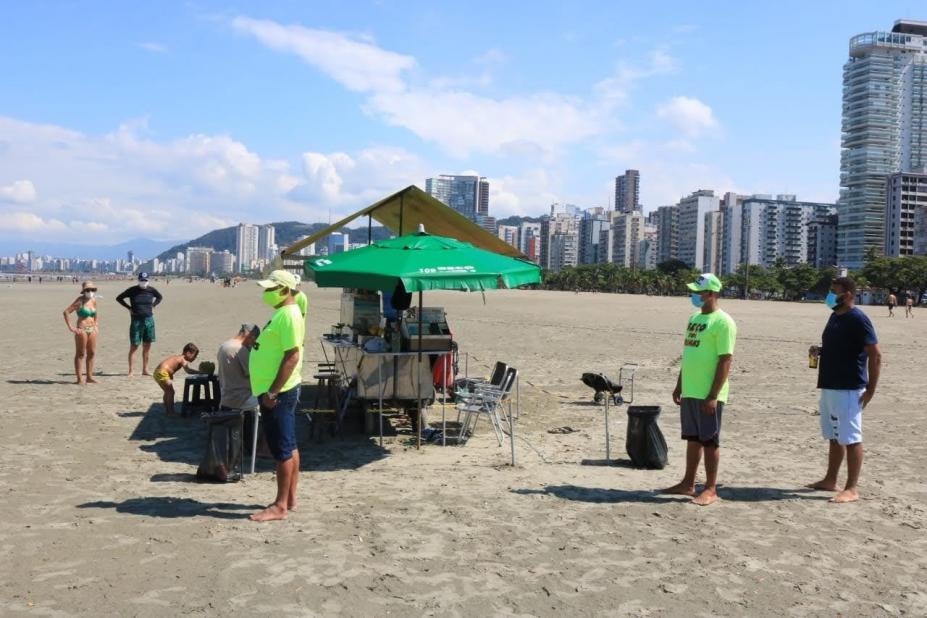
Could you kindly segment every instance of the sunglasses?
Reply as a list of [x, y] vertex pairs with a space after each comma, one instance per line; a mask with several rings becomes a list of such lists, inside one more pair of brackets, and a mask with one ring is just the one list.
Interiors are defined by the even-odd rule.
[[92, 292], [96, 292], [97, 290], [97, 288], [85, 288], [81, 291], [84, 292], [88, 292], [88, 291]]

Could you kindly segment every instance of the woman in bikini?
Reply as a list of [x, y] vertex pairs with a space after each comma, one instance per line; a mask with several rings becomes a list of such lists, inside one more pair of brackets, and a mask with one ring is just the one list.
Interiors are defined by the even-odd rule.
[[[86, 382], [97, 383], [93, 376], [93, 369], [98, 329], [98, 319], [95, 295], [97, 288], [91, 281], [84, 281], [81, 290], [81, 295], [70, 305], [63, 312], [66, 324], [75, 337], [75, 348], [74, 365], [77, 384], [84, 384], [85, 380], [82, 374], [82, 364], [86, 361]], [[70, 313], [76, 313], [77, 317], [76, 326], [72, 326], [69, 317]]]

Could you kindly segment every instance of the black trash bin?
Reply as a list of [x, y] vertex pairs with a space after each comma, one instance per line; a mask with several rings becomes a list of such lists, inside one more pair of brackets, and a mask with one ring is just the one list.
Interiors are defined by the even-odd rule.
[[196, 473], [197, 479], [205, 481], [224, 482], [233, 482], [240, 481], [242, 477], [243, 454], [242, 441], [244, 415], [241, 410], [235, 410], [203, 414], [202, 418], [207, 424], [207, 432], [206, 451]]
[[668, 451], [666, 442], [657, 422], [661, 410], [661, 406], [629, 406], [627, 411], [628, 419], [626, 442], [627, 453], [635, 467], [653, 469], [662, 469], [666, 466], [668, 459]]

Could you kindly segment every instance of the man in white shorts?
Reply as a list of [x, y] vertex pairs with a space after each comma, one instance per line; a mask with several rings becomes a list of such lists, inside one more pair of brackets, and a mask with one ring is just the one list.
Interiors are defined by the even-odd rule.
[[854, 502], [860, 498], [857, 487], [863, 460], [862, 412], [874, 395], [880, 373], [881, 355], [874, 327], [866, 314], [854, 306], [856, 283], [848, 277], [841, 277], [833, 280], [826, 302], [832, 313], [822, 334], [822, 345], [819, 352], [818, 379], [817, 386], [820, 390], [820, 419], [822, 435], [829, 443], [828, 467], [824, 478], [808, 487], [825, 491], [837, 491], [837, 477], [845, 455], [847, 460], [847, 480], [844, 488], [830, 500], [836, 503]]

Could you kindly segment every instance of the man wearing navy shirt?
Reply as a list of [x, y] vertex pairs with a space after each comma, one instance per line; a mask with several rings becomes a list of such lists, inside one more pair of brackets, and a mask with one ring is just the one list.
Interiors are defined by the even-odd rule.
[[143, 375], [150, 375], [149, 366], [150, 346], [156, 340], [153, 310], [162, 300], [162, 296], [155, 288], [150, 286], [148, 273], [142, 271], [138, 276], [138, 284], [125, 290], [116, 297], [116, 301], [130, 312], [130, 346], [128, 354], [128, 375], [133, 376], [134, 355], [140, 345], [142, 347]]
[[850, 277], [841, 277], [833, 280], [830, 292], [825, 302], [833, 310], [822, 335], [822, 345], [819, 352], [818, 379], [817, 387], [821, 390], [820, 403], [820, 421], [823, 438], [829, 441], [829, 454], [827, 472], [823, 479], [808, 486], [814, 489], [837, 492], [837, 477], [845, 455], [847, 460], [847, 479], [845, 487], [830, 500], [837, 503], [858, 501], [858, 482], [863, 460], [862, 425], [862, 412], [874, 396], [880, 373], [881, 355], [874, 327], [866, 314], [854, 306], [856, 284]]

